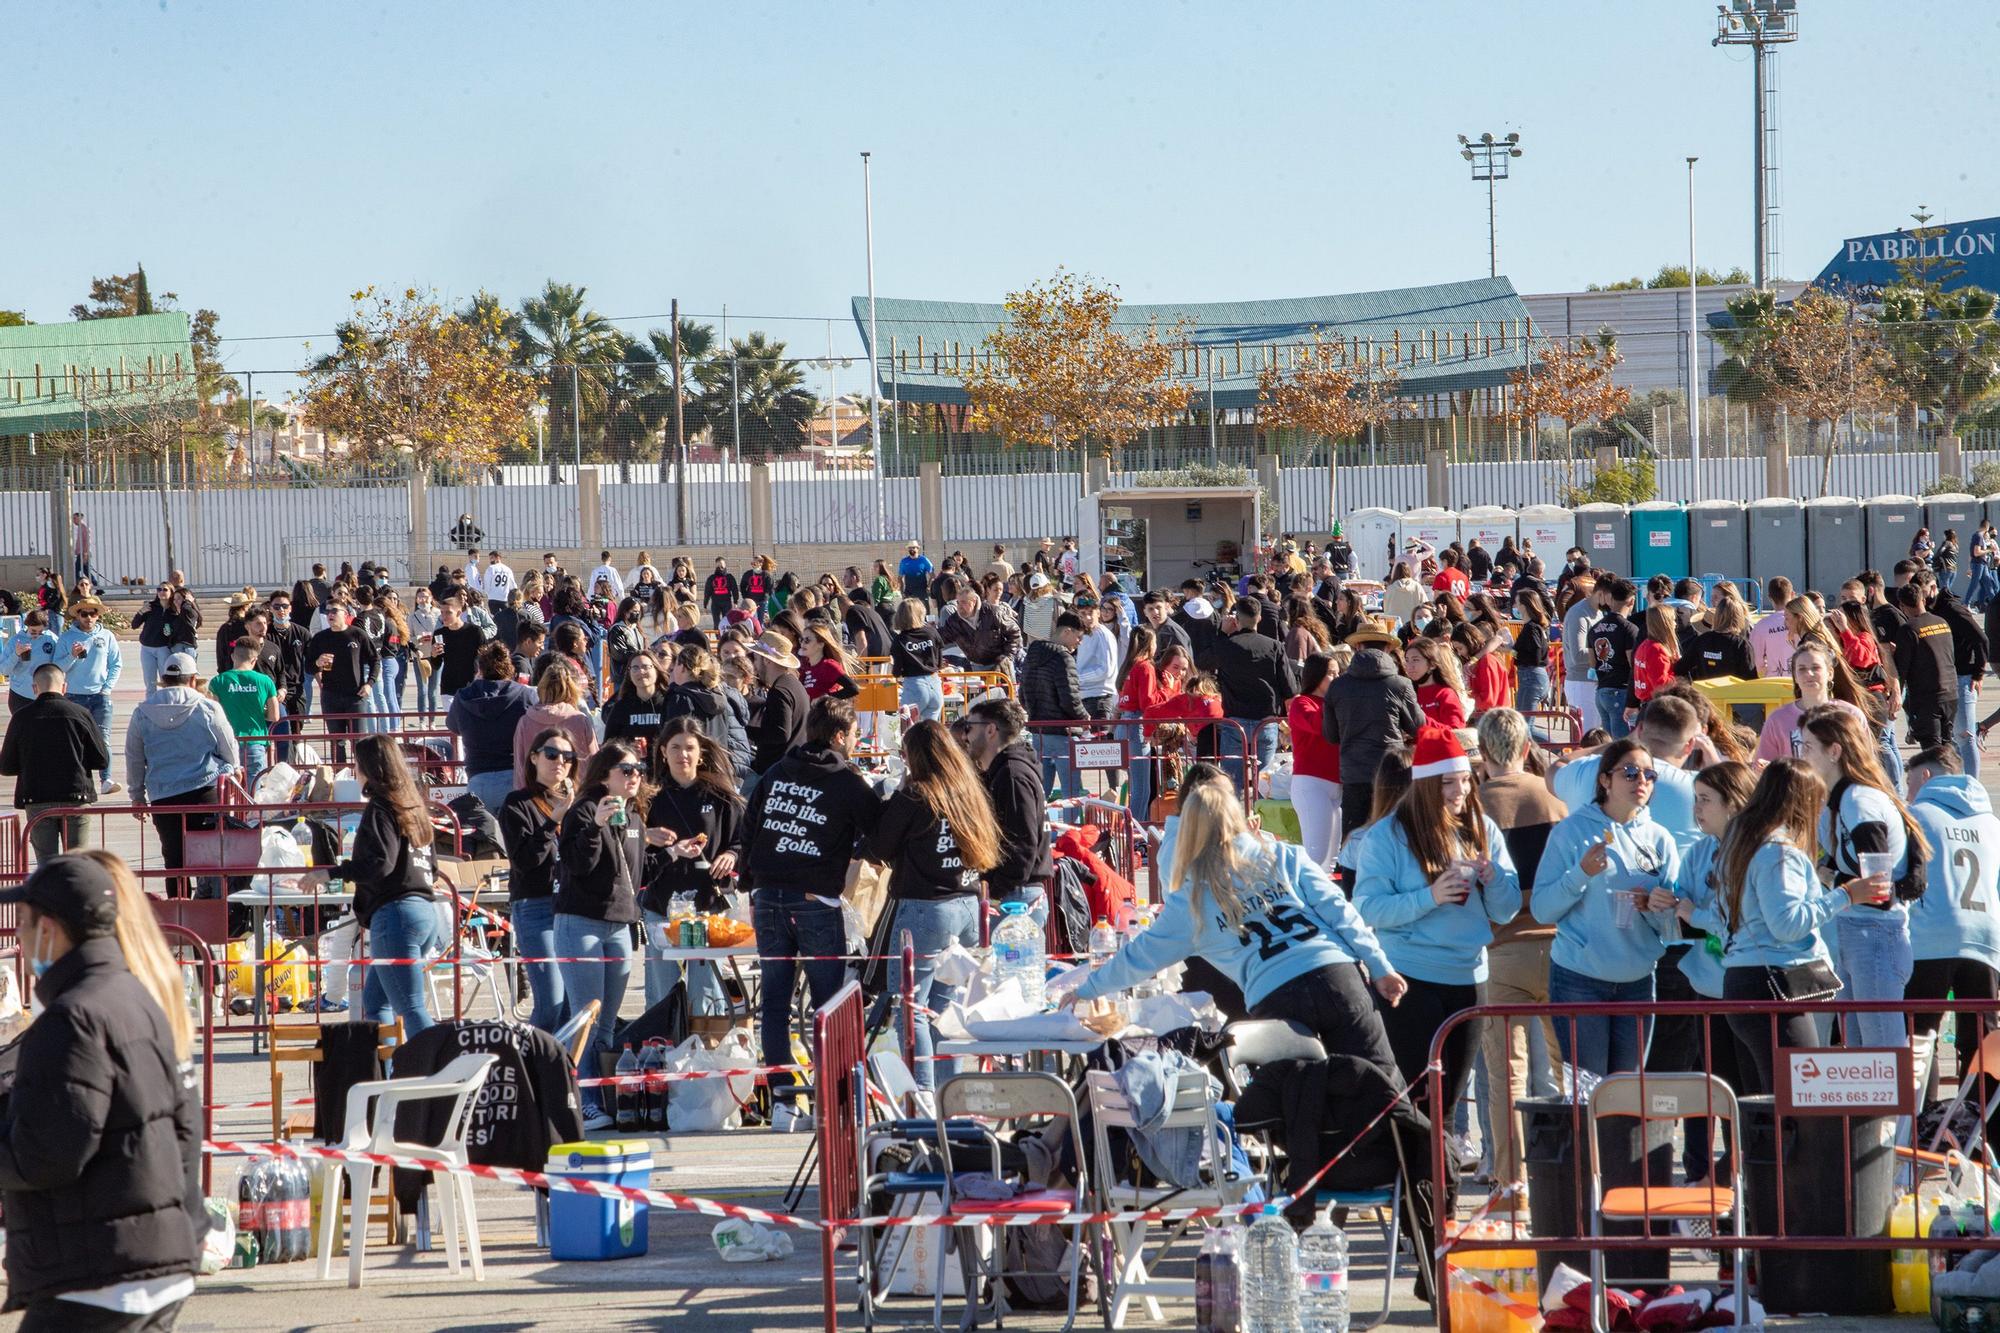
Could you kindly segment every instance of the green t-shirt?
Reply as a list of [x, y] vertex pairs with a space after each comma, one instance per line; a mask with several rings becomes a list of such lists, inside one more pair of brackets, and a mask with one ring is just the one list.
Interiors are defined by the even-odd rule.
[[224, 671], [210, 679], [210, 692], [222, 707], [234, 733], [239, 736], [268, 734], [267, 703], [276, 696], [277, 688], [268, 676], [254, 669]]

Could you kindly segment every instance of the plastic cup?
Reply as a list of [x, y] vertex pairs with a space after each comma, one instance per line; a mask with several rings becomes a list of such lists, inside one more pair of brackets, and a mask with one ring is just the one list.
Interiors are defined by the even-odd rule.
[[1621, 930], [1635, 925], [1638, 912], [1638, 904], [1637, 895], [1627, 891], [1615, 891], [1613, 897], [1614, 925]]
[[1857, 854], [1857, 864], [1862, 878], [1887, 877], [1893, 873], [1896, 857], [1890, 852], [1862, 852]]

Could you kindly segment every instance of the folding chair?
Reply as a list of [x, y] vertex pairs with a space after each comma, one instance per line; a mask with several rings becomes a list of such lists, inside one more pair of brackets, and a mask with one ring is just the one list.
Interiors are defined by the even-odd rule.
[[[1233, 1100], [1239, 1097], [1248, 1081], [1245, 1071], [1282, 1060], [1324, 1060], [1327, 1054], [1321, 1041], [1301, 1025], [1289, 1020], [1248, 1020], [1231, 1023], [1225, 1031], [1224, 1080]], [[1317, 1207], [1330, 1206], [1350, 1214], [1365, 1209], [1384, 1235], [1386, 1255], [1382, 1308], [1372, 1323], [1362, 1327], [1364, 1333], [1381, 1325], [1391, 1312], [1402, 1240], [1404, 1165], [1388, 1188], [1372, 1190], [1315, 1190], [1314, 1202]], [[1276, 1145], [1269, 1139], [1272, 1126], [1237, 1123], [1237, 1130], [1263, 1140], [1263, 1173], [1277, 1195], [1275, 1167]], [[1421, 1238], [1411, 1239], [1418, 1268], [1428, 1271]], [[1401, 1145], [1397, 1142], [1398, 1157], [1401, 1162]]]
[[[1712, 1224], [1729, 1217], [1739, 1238], [1745, 1234], [1741, 1115], [1736, 1098], [1726, 1081], [1698, 1072], [1662, 1073], [1608, 1075], [1598, 1084], [1589, 1101], [1588, 1156], [1591, 1179], [1591, 1237], [1599, 1237], [1604, 1221], [1641, 1222], [1656, 1220], [1704, 1219]], [[1643, 1126], [1656, 1122], [1714, 1118], [1727, 1121], [1738, 1150], [1733, 1156], [1733, 1184], [1725, 1189], [1709, 1182], [1692, 1187], [1642, 1185], [1603, 1189], [1598, 1121], [1613, 1117], [1638, 1118]], [[1591, 1250], [1593, 1333], [1608, 1333], [1604, 1250]], [[1744, 1310], [1746, 1251], [1735, 1249], [1732, 1283], [1739, 1330]]]
[[[1114, 1129], [1136, 1132], [1138, 1119], [1114, 1072], [1093, 1069], [1085, 1075], [1093, 1126], [1093, 1169], [1098, 1210], [1107, 1212], [1165, 1207], [1232, 1207], [1241, 1203], [1256, 1178], [1231, 1174], [1206, 1077], [1177, 1083], [1173, 1103], [1154, 1127], [1169, 1130], [1199, 1129], [1204, 1146], [1200, 1167], [1203, 1184], [1187, 1187], [1126, 1183], [1113, 1160], [1109, 1132]], [[1172, 1224], [1149, 1259], [1145, 1248], [1151, 1224], [1142, 1221], [1108, 1223], [1113, 1250], [1101, 1288], [1100, 1305], [1108, 1329], [1123, 1328], [1132, 1300], [1143, 1300], [1152, 1321], [1163, 1322], [1159, 1299], [1193, 1299], [1195, 1286], [1191, 1278], [1160, 1278], [1155, 1272], [1175, 1245], [1191, 1231], [1204, 1230], [1191, 1220]]]
[[[1003, 1179], [1001, 1142], [996, 1127], [1005, 1123], [1062, 1121], [1077, 1177], [1071, 1189], [1024, 1188], [1007, 1200], [964, 1200], [967, 1210], [1003, 1217], [1081, 1215], [1087, 1211], [1088, 1172], [1074, 1091], [1058, 1077], [1039, 1071], [957, 1075], [938, 1088], [937, 1141], [950, 1144], [954, 1128], [974, 1125], [988, 1148], [992, 1178]], [[966, 1309], [959, 1328], [969, 1330], [986, 1314], [998, 1324], [1007, 1309], [1001, 1270], [1005, 1248], [996, 1225], [990, 1264], [980, 1260], [977, 1234], [992, 1223], [972, 1222], [951, 1229], [964, 1280]], [[1080, 1271], [1088, 1256], [1081, 1221], [1069, 1225], [1070, 1247], [1066, 1262], [1068, 1301], [1063, 1333], [1074, 1327]], [[949, 1161], [941, 1176], [943, 1211], [949, 1215], [959, 1207], [959, 1175]], [[942, 1328], [944, 1247], [940, 1247], [932, 1318]], [[982, 1307], [978, 1294], [980, 1281], [990, 1282], [991, 1302]]]
[[[358, 1084], [350, 1090], [345, 1137], [340, 1147], [350, 1151], [425, 1157], [461, 1165], [468, 1161], [467, 1139], [474, 1099], [499, 1058], [494, 1054], [460, 1054], [436, 1075], [420, 1078], [382, 1080]], [[338, 1230], [342, 1171], [346, 1176], [352, 1200], [348, 1233], [348, 1286], [362, 1286], [366, 1204], [376, 1167], [367, 1163], [343, 1163], [329, 1160], [322, 1163], [318, 1276], [321, 1281], [331, 1279], [334, 1233]], [[443, 1198], [450, 1274], [461, 1272], [459, 1230], [462, 1213], [474, 1281], [484, 1280], [483, 1259], [471, 1184], [451, 1171], [437, 1175]], [[437, 1145], [402, 1143], [395, 1138], [396, 1113], [404, 1103], [444, 1098], [452, 1101], [443, 1141]]]

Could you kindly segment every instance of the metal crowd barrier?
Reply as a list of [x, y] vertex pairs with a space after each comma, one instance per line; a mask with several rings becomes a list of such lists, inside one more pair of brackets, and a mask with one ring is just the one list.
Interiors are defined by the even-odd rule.
[[[862, 1215], [846, 1211], [860, 1204], [859, 1138], [866, 1116], [866, 1061], [865, 1000], [860, 984], [850, 979], [814, 1016], [814, 1110], [816, 1114], [820, 1171], [820, 1217], [826, 1219]], [[838, 1236], [829, 1228], [820, 1230], [824, 1324], [827, 1333], [837, 1333], [839, 1321], [836, 1267]]]

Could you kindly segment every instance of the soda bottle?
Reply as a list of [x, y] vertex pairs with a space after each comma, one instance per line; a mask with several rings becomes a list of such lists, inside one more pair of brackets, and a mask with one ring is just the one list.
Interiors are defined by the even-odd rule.
[[638, 1074], [640, 1066], [630, 1042], [626, 1042], [613, 1070], [620, 1081], [615, 1086], [615, 1126], [620, 1133], [635, 1132], [642, 1128], [639, 1086], [629, 1077]]
[[310, 1200], [311, 1185], [309, 1168], [302, 1162], [294, 1159], [288, 1163], [292, 1184], [290, 1205], [291, 1213], [291, 1224], [289, 1228], [289, 1245], [293, 1260], [304, 1260], [312, 1256]]
[[239, 1177], [237, 1225], [239, 1238], [244, 1235], [256, 1236], [262, 1224], [263, 1201], [261, 1195], [261, 1169], [264, 1159], [253, 1159], [245, 1165]]
[[666, 1101], [667, 1085], [660, 1076], [664, 1072], [665, 1052], [663, 1043], [657, 1038], [646, 1042], [639, 1056], [639, 1072], [645, 1077], [642, 1102], [646, 1127], [654, 1133], [664, 1133], [666, 1128]]
[[1210, 1229], [1196, 1258], [1195, 1271], [1196, 1333], [1237, 1333], [1240, 1326], [1240, 1262], [1236, 1228], [1231, 1224]]

